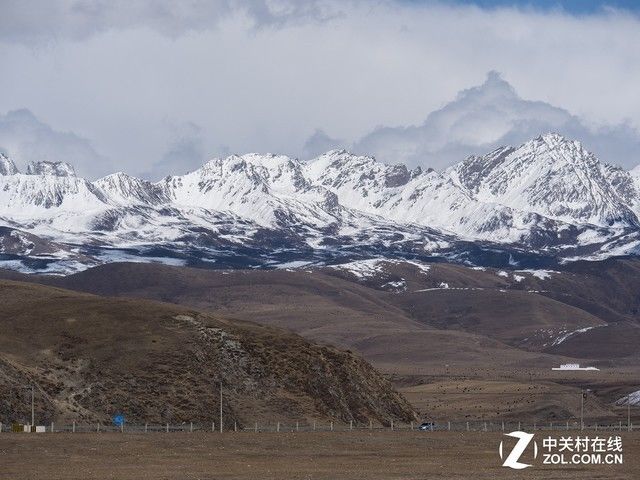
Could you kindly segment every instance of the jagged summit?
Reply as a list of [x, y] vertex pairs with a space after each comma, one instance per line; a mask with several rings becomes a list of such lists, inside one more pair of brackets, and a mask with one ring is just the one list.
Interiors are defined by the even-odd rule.
[[556, 132], [549, 132], [542, 134], [530, 141], [533, 142], [543, 142], [549, 145], [556, 145], [566, 143], [570, 143], [579, 144], [580, 142], [576, 140], [572, 140], [568, 139], [561, 134]]
[[19, 171], [16, 166], [14, 162], [6, 155], [0, 152], [0, 175], [13, 175], [19, 173]]
[[[535, 149], [538, 153], [545, 152], [555, 152], [558, 158], [561, 156], [564, 161], [583, 162], [587, 161], [592, 162], [599, 162], [595, 155], [590, 152], [577, 140], [568, 139], [559, 133], [550, 132], [539, 136], [521, 145], [517, 150]], [[537, 155], [536, 159], [544, 158]]]
[[94, 181], [94, 185], [98, 187], [111, 201], [125, 205], [132, 203], [139, 203], [153, 205], [158, 205], [169, 200], [161, 187], [150, 182], [133, 177], [123, 172], [117, 172]]
[[39, 161], [41, 162], [33, 162], [27, 166], [27, 175], [44, 175], [62, 177], [69, 177], [76, 176], [74, 168], [69, 163], [62, 162]]
[[515, 209], [532, 212], [562, 221], [588, 223], [603, 226], [619, 223], [635, 224], [639, 221], [627, 201], [633, 183], [629, 174], [621, 169], [602, 163], [578, 141], [569, 140], [556, 133], [547, 133], [516, 147], [501, 147], [483, 156], [472, 156], [449, 169], [450, 177], [478, 201], [499, 203]]

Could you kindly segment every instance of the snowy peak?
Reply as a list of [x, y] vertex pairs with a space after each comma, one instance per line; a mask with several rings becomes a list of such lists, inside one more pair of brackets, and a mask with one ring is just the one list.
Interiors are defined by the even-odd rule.
[[489, 177], [495, 169], [499, 168], [505, 160], [507, 156], [514, 152], [515, 148], [504, 146], [497, 149], [483, 156], [470, 156], [464, 161], [452, 167], [449, 171], [451, 178], [459, 185], [472, 194], [477, 194], [482, 186], [485, 179]]
[[621, 169], [602, 163], [579, 142], [568, 140], [554, 132], [536, 138], [518, 147], [502, 147], [484, 156], [473, 156], [447, 170], [452, 179], [478, 201], [498, 203], [515, 209], [538, 214], [554, 219], [575, 223], [588, 223], [601, 226], [609, 226], [617, 224], [635, 224], [639, 221], [627, 203], [634, 189], [630, 175]]
[[0, 154], [0, 175], [13, 175], [19, 173], [19, 172], [14, 162], [7, 156], [1, 153]]
[[104, 194], [108, 198], [113, 202], [125, 205], [133, 203], [140, 203], [150, 205], [157, 205], [168, 202], [169, 200], [163, 188], [150, 182], [136, 178], [122, 172], [118, 172], [96, 180], [94, 183]]
[[23, 174], [16, 174], [9, 176], [0, 176], [0, 215], [6, 218], [21, 218], [25, 216], [44, 217], [51, 215], [47, 210], [59, 208], [58, 212], [84, 212], [104, 206], [107, 200], [101, 192], [89, 182], [81, 178], [73, 176], [66, 176]]
[[334, 222], [334, 218], [337, 201], [331, 193], [313, 184], [304, 176], [301, 163], [286, 156], [269, 154], [263, 155], [253, 153], [240, 156], [234, 155], [223, 159], [217, 158], [211, 160], [197, 170], [186, 175], [165, 178], [159, 184], [171, 200], [177, 205], [191, 208], [195, 207], [231, 213], [254, 221], [263, 226], [287, 225], [292, 228], [310, 224], [318, 226]]
[[335, 191], [341, 191], [345, 193], [350, 190], [354, 190], [364, 196], [368, 196], [372, 193], [402, 187], [415, 177], [423, 173], [421, 168], [410, 170], [403, 164], [389, 165], [379, 162], [373, 157], [352, 154], [344, 150], [333, 150], [310, 161], [305, 167], [305, 174], [310, 180]]
[[74, 168], [69, 164], [62, 162], [57, 162], [41, 161], [39, 162], [34, 162], [28, 165], [27, 170], [27, 175], [41, 175], [63, 177], [74, 177], [76, 176]]

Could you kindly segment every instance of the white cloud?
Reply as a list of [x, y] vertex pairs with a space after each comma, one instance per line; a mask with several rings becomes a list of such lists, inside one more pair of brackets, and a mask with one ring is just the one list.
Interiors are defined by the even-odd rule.
[[579, 118], [562, 109], [544, 102], [523, 100], [510, 84], [500, 77], [499, 73], [491, 71], [482, 85], [461, 91], [454, 100], [443, 107], [429, 114], [421, 125], [402, 127], [378, 127], [354, 144], [352, 149], [358, 153], [371, 154], [382, 160], [417, 165], [427, 165], [440, 169], [459, 161], [470, 154], [483, 154], [500, 145], [518, 145], [542, 133], [553, 131], [580, 140], [603, 160], [629, 168], [640, 163], [640, 132], [627, 124], [596, 128], [585, 125]]
[[16, 162], [20, 170], [25, 171], [28, 163], [40, 161], [63, 161], [73, 165], [78, 174], [90, 176], [97, 176], [107, 173], [111, 173], [111, 166], [105, 157], [96, 152], [89, 141], [70, 132], [62, 132], [54, 130], [50, 126], [36, 118], [34, 114], [25, 108], [0, 115], [0, 149]]
[[255, 27], [283, 26], [308, 21], [324, 21], [336, 14], [331, 13], [315, 0], [300, 2], [293, 0], [180, 0], [43, 0], [4, 1], [0, 18], [0, 41], [22, 43], [30, 45], [56, 40], [82, 40], [105, 31], [144, 27], [174, 38], [192, 32], [215, 29], [221, 21], [232, 16], [241, 16]]
[[302, 155], [304, 159], [310, 159], [320, 155], [330, 150], [341, 148], [350, 146], [343, 140], [330, 137], [327, 133], [320, 129], [317, 129], [306, 141], [303, 146]]
[[[540, 129], [560, 123], [570, 136], [577, 137], [605, 159], [628, 165], [629, 140], [640, 126], [640, 19], [636, 15], [610, 10], [580, 17], [553, 10], [503, 8], [489, 9], [433, 2], [345, 1], [244, 0], [223, 2], [144, 0], [3, 2], [0, 18], [0, 58], [4, 59], [0, 82], [0, 113], [27, 107], [59, 131], [75, 132], [78, 137], [90, 138], [93, 148], [113, 161], [115, 169], [137, 174], [157, 170], [169, 151], [174, 151], [170, 164], [180, 171], [180, 148], [170, 146], [175, 133], [167, 124], [197, 124], [201, 130], [191, 147], [182, 149], [188, 167], [199, 149], [208, 157], [222, 153], [221, 143], [234, 153], [271, 152], [304, 157], [325, 145], [366, 144], [377, 152], [392, 152], [386, 160], [442, 164], [470, 153], [464, 150], [520, 137], [513, 133], [535, 129], [536, 107], [541, 110]], [[540, 100], [540, 105], [522, 101], [511, 102], [512, 106], [526, 109], [526, 114], [513, 111], [508, 120], [495, 113], [490, 120], [468, 113], [446, 131], [456, 140], [439, 139], [420, 128], [429, 112], [440, 111], [459, 91], [481, 83], [489, 70], [500, 71], [522, 98]], [[432, 124], [444, 125], [457, 113], [446, 109]], [[328, 133], [304, 144], [318, 128]], [[366, 137], [378, 126], [390, 127], [374, 136]], [[461, 125], [473, 126], [463, 133]]]
[[170, 175], [183, 174], [196, 169], [206, 161], [208, 152], [205, 151], [204, 143], [202, 135], [202, 127], [192, 122], [185, 122], [178, 125], [168, 125], [172, 132], [166, 150], [159, 161], [154, 164], [150, 171], [144, 173], [144, 177], [156, 180], [165, 176]]

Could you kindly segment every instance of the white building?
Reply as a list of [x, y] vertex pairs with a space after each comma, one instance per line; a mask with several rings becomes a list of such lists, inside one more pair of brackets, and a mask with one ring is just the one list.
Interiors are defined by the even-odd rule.
[[599, 369], [595, 367], [582, 367], [577, 363], [569, 363], [567, 364], [561, 364], [560, 367], [553, 367], [552, 370], [561, 371], [599, 371]]

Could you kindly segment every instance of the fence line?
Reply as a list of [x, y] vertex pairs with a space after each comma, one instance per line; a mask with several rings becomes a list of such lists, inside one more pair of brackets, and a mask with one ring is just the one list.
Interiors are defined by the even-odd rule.
[[[507, 432], [516, 430], [533, 431], [563, 431], [572, 430], [601, 431], [640, 431], [640, 426], [620, 422], [585, 423], [582, 427], [578, 419], [544, 423], [513, 421], [487, 421], [483, 420], [465, 421], [447, 421], [429, 422], [425, 428], [430, 431], [440, 431]], [[225, 432], [251, 432], [256, 433], [267, 432], [339, 432], [362, 431], [419, 431], [420, 423], [398, 423], [391, 420], [388, 425], [376, 424], [371, 421], [364, 423], [353, 422], [341, 423], [332, 421], [324, 422], [291, 421], [287, 422], [254, 422], [241, 425], [236, 422], [223, 428]], [[66, 433], [102, 433], [109, 432], [132, 433], [173, 433], [177, 432], [188, 433], [201, 432], [220, 433], [214, 420], [210, 422], [186, 422], [178, 424], [162, 423], [126, 424], [118, 425], [96, 423], [92, 424], [72, 422], [71, 424], [62, 424], [52, 423], [43, 427], [45, 432]], [[0, 433], [14, 432], [13, 425], [0, 424]]]

